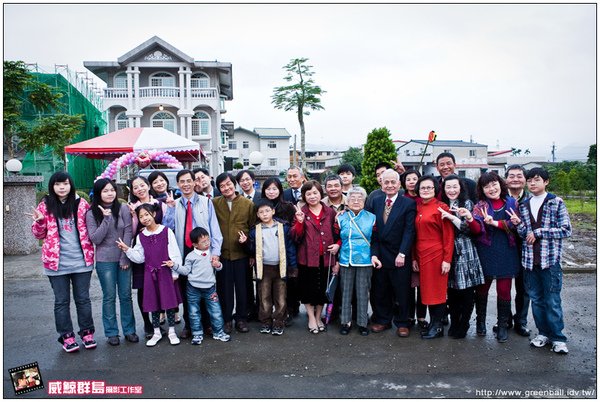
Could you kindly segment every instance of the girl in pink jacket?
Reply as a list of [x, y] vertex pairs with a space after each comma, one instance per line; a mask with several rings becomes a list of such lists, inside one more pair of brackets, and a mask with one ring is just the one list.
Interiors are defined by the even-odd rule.
[[44, 272], [48, 277], [55, 295], [54, 312], [56, 329], [60, 336], [58, 340], [66, 352], [75, 352], [80, 348], [75, 339], [70, 312], [70, 301], [71, 287], [77, 310], [77, 316], [80, 329], [78, 333], [86, 349], [96, 348], [91, 303], [89, 295], [90, 282], [94, 261], [94, 249], [88, 235], [85, 217], [90, 205], [84, 200], [77, 197], [72, 178], [65, 172], [55, 172], [49, 180], [48, 193], [30, 215], [33, 219], [32, 230], [35, 237], [44, 240], [42, 248], [42, 260], [44, 267]]

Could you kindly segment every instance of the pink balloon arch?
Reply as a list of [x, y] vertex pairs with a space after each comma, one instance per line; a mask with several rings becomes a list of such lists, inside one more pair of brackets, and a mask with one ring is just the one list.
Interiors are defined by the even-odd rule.
[[113, 179], [121, 168], [129, 165], [136, 164], [142, 168], [147, 167], [152, 161], [156, 161], [166, 165], [170, 168], [177, 169], [182, 169], [183, 167], [181, 163], [173, 156], [163, 151], [149, 150], [151, 151], [144, 150], [142, 151], [136, 151], [125, 154], [111, 162], [105, 170], [96, 180], [103, 178]]

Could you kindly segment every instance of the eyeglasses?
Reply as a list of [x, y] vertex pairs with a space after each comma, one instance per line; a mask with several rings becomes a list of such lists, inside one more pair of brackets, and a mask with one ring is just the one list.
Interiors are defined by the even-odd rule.
[[424, 187], [420, 187], [420, 190], [430, 191], [435, 189], [435, 187], [431, 186], [422, 186]]
[[350, 197], [349, 199], [348, 197], [348, 202], [353, 202], [351, 203], [358, 202], [356, 203], [364, 202], [364, 198], [362, 197]]

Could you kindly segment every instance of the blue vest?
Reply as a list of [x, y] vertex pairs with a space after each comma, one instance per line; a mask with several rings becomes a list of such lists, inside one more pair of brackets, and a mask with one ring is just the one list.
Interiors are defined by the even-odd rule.
[[342, 266], [371, 266], [371, 255], [370, 246], [373, 229], [376, 219], [375, 215], [365, 210], [360, 211], [356, 216], [352, 211], [348, 210], [337, 217], [338, 223], [340, 227], [340, 234], [342, 242], [339, 257], [339, 264]]

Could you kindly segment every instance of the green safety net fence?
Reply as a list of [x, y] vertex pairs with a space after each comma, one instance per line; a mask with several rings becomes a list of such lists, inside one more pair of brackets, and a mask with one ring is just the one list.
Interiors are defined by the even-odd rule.
[[[58, 112], [75, 115], [80, 114], [84, 116], [84, 126], [79, 134], [74, 137], [72, 143], [84, 141], [98, 136], [106, 132], [106, 121], [102, 112], [98, 107], [100, 103], [97, 98], [89, 94], [85, 95], [77, 88], [66, 78], [61, 74], [40, 73], [32, 72], [36, 79], [41, 82], [51, 86], [64, 95], [61, 99], [62, 107]], [[65, 161], [53, 154], [52, 149], [47, 146], [40, 152], [28, 152], [23, 161], [23, 169], [21, 173], [27, 175], [39, 175], [44, 177], [44, 181], [38, 185], [38, 189], [42, 190], [47, 188], [49, 178], [54, 172], [65, 169]], [[96, 177], [101, 174], [109, 162], [101, 160], [87, 159], [81, 156], [67, 155], [67, 170], [72, 176], [77, 190], [86, 190], [91, 188]], [[40, 117], [31, 104], [25, 102], [23, 109], [23, 119], [27, 122], [33, 122]]]

